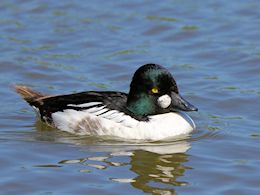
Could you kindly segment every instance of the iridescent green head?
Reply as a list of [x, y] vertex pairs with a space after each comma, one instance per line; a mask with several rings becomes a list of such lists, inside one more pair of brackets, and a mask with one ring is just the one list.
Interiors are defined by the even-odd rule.
[[196, 111], [197, 109], [182, 98], [179, 94], [178, 88], [176, 83], [170, 72], [161, 66], [156, 64], [147, 64], [140, 67], [135, 73], [133, 77], [130, 85], [130, 89], [127, 102], [127, 108], [134, 114], [144, 116], [152, 115], [170, 112], [179, 110], [186, 111]]

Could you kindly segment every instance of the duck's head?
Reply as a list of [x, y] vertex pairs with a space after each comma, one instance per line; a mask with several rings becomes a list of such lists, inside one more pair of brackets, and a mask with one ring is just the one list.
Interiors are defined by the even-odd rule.
[[171, 112], [178, 111], [197, 111], [198, 109], [180, 96], [177, 85], [175, 81], [170, 72], [161, 66], [156, 64], [147, 64], [140, 67], [135, 73], [133, 77], [130, 85], [130, 89], [127, 101], [127, 108], [134, 114], [144, 116], [153, 115]]

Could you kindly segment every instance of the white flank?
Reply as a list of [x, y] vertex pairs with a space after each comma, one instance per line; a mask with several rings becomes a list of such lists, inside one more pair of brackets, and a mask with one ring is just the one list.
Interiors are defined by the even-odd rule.
[[[61, 130], [80, 135], [89, 135], [108, 136], [112, 136], [119, 137], [125, 139], [129, 139], [158, 140], [189, 133], [195, 128], [195, 126], [191, 118], [187, 115], [183, 113], [168, 113], [159, 115], [149, 116], [150, 120], [148, 122], [144, 121], [139, 121], [121, 112], [114, 110], [110, 110], [109, 112], [107, 108], [95, 107], [98, 111], [90, 113], [89, 111], [90, 109], [78, 111], [71, 109], [64, 110], [63, 112], [56, 112], [52, 114], [53, 121], [56, 127]], [[98, 113], [104, 113], [102, 114], [98, 116]]]
[[162, 108], [166, 108], [170, 106], [171, 102], [171, 97], [170, 96], [166, 94], [167, 95], [163, 95], [159, 97], [157, 101], [159, 106]]

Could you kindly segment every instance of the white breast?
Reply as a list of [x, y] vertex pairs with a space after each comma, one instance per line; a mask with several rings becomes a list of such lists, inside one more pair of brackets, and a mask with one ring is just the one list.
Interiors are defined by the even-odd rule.
[[[68, 109], [61, 112], [57, 112], [52, 114], [54, 124], [58, 129], [72, 133], [80, 135], [87, 135], [110, 136], [114, 136], [119, 137], [125, 139], [130, 139], [159, 140], [183, 134], [187, 134], [191, 132], [195, 127], [194, 123], [190, 117], [184, 113], [168, 113], [159, 115], [151, 116], [149, 122], [143, 121], [139, 121], [129, 116], [115, 110], [108, 111], [98, 116], [88, 111], [77, 111], [72, 109]], [[96, 112], [100, 112], [100, 110], [96, 110]]]

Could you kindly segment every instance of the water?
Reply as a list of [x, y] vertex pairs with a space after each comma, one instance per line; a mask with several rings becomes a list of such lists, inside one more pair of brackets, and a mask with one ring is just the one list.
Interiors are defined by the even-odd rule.
[[[241, 1], [193, 1], [189, 0], [145, 1], [51, 1], [2, 0], [0, 4], [0, 95], [1, 99], [0, 122], [0, 163], [1, 169], [0, 184], [1, 194], [123, 194], [140, 194], [144, 193], [167, 194], [260, 194], [260, 160], [259, 156], [260, 146], [260, 113], [259, 109], [260, 101], [260, 62], [259, 33], [260, 4], [258, 0]], [[90, 137], [78, 137], [48, 128], [35, 119], [35, 115], [32, 110], [14, 91], [12, 87], [15, 83], [25, 84], [43, 92], [55, 94], [76, 92], [86, 90], [118, 90], [127, 92], [132, 73], [141, 65], [150, 62], [162, 64], [170, 70], [176, 78], [182, 95], [200, 109], [198, 113], [190, 113], [197, 125], [197, 130], [186, 140], [145, 143], [134, 143]]]

